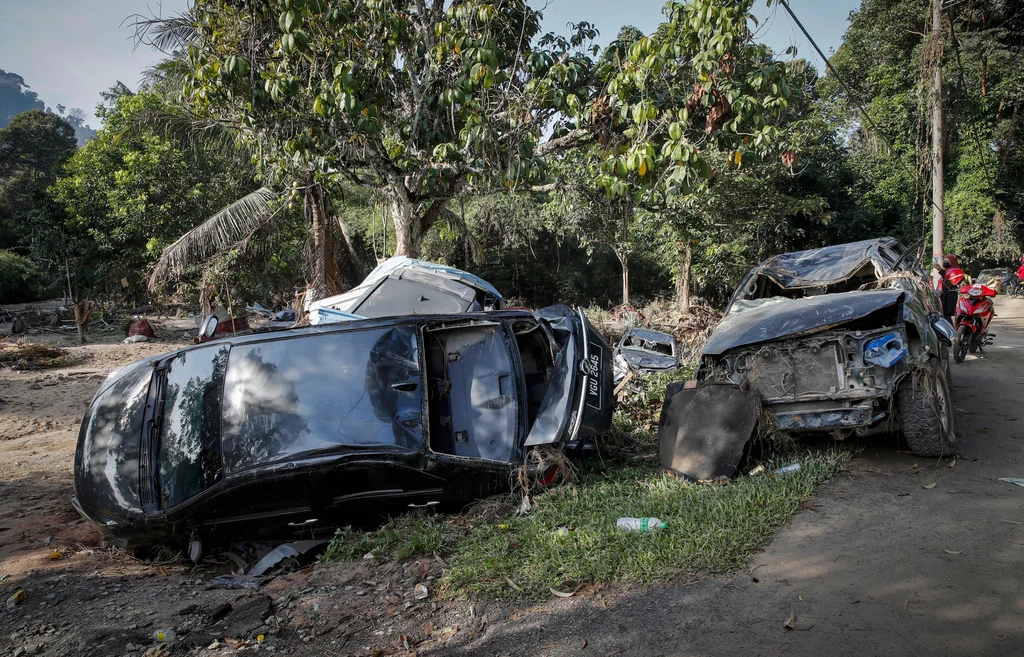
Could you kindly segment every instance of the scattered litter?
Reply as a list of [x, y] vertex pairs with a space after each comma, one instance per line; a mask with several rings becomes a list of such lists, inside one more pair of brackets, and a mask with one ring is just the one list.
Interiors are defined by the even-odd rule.
[[154, 640], [163, 643], [169, 643], [174, 641], [176, 637], [176, 632], [172, 629], [158, 629], [152, 635]]
[[755, 476], [765, 474], [767, 471], [766, 467], [762, 464], [756, 467], [749, 472], [749, 476]]
[[626, 531], [653, 532], [668, 527], [666, 523], [655, 517], [645, 517], [641, 518], [621, 517], [616, 523], [618, 528]]
[[791, 611], [791, 615], [787, 619], [784, 624], [784, 628], [787, 630], [794, 630], [797, 620], [795, 616]]
[[932, 489], [936, 487], [937, 483], [930, 483], [932, 484], [922, 485], [923, 490], [924, 489]]
[[143, 342], [147, 342], [150, 338], [145, 335], [140, 334], [127, 337], [126, 339], [122, 341], [122, 344], [133, 344]]
[[59, 550], [53, 550], [49, 555], [49, 560], [59, 560], [63, 558], [63, 553]]
[[556, 529], [555, 533], [559, 536], [568, 536], [569, 534], [569, 530], [567, 527], [561, 526]]
[[13, 609], [22, 603], [26, 599], [27, 595], [25, 591], [19, 589], [8, 598], [6, 603], [8, 609]]
[[1006, 483], [1011, 483], [1020, 486], [1024, 487], [1024, 478], [999, 478], [999, 481], [1002, 481]]
[[207, 646], [208, 651], [209, 650], [216, 650], [220, 648], [222, 644], [217, 640], [215, 640]]
[[236, 590], [248, 590], [260, 588], [265, 578], [248, 575], [223, 575], [214, 578], [210, 583], [209, 588], [213, 589]]
[[526, 515], [530, 512], [532, 508], [532, 504], [529, 496], [524, 496], [516, 512], [516, 515]]
[[553, 588], [549, 587], [550, 592], [554, 595], [561, 598], [568, 598], [573, 596], [575, 592], [567, 592], [559, 591]]
[[363, 560], [371, 561], [375, 559], [375, 556], [373, 552], [368, 552], [363, 556]]
[[310, 553], [322, 546], [326, 546], [329, 540], [304, 540], [280, 545], [266, 555], [250, 569], [249, 575], [256, 576], [261, 576], [287, 558], [296, 557]]
[[414, 591], [414, 597], [419, 600], [426, 599], [429, 595], [429, 590], [425, 584], [420, 583], [415, 586]]
[[957, 460], [955, 457], [950, 464], [947, 466], [952, 469], [953, 468], [957, 465]]
[[958, 555], [962, 554], [962, 551], [956, 551], [945, 549], [944, 548], [944, 552], [947, 554], [954, 555]]
[[799, 463], [796, 463], [781, 467], [775, 470], [773, 474], [782, 475], [787, 475], [796, 473], [801, 471], [801, 466]]
[[43, 540], [44, 546], [48, 546], [52, 543], [53, 539], [53, 536], [49, 536]]

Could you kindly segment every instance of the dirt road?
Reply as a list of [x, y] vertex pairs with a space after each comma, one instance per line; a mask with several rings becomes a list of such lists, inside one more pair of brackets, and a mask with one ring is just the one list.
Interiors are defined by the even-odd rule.
[[24, 588], [29, 597], [12, 611], [0, 605], [0, 655], [153, 655], [152, 631], [166, 626], [189, 633], [188, 644], [176, 644], [175, 654], [237, 654], [236, 646], [212, 643], [201, 628], [222, 615], [230, 628], [220, 636], [266, 634], [265, 642], [242, 650], [284, 654], [551, 655], [778, 655], [1015, 655], [1024, 653], [1024, 600], [1020, 575], [1024, 568], [1024, 488], [999, 482], [998, 477], [1024, 477], [1024, 405], [1019, 400], [1024, 380], [1024, 300], [998, 303], [997, 338], [986, 359], [971, 358], [952, 369], [960, 456], [955, 462], [918, 459], [898, 451], [891, 437], [870, 441], [844, 472], [821, 489], [812, 510], [801, 511], [752, 562], [746, 573], [729, 578], [709, 578], [687, 586], [655, 586], [516, 609], [488, 603], [415, 601], [407, 594], [425, 571], [437, 575], [435, 562], [388, 565], [384, 570], [357, 565], [323, 567], [277, 579], [257, 593], [209, 589], [209, 580], [228, 565], [209, 563], [196, 570], [181, 560], [162, 565], [101, 548], [98, 535], [70, 509], [72, 460], [78, 421], [101, 378], [113, 367], [177, 345], [94, 345], [78, 349], [87, 359], [72, 368], [31, 373], [0, 372], [0, 595]]

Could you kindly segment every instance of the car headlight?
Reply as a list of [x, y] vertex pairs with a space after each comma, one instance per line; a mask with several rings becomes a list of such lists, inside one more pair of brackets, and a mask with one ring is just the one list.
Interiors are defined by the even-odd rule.
[[903, 358], [907, 353], [903, 337], [898, 333], [893, 332], [869, 341], [864, 348], [864, 358], [865, 362], [889, 368]]

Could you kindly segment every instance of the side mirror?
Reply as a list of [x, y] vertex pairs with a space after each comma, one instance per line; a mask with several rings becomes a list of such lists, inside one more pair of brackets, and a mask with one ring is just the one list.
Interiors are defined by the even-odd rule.
[[940, 341], [950, 347], [955, 335], [955, 330], [952, 324], [942, 316], [933, 315], [931, 322]]
[[204, 337], [208, 339], [213, 337], [216, 332], [219, 321], [215, 315], [211, 315], [204, 319], [200, 328], [200, 336]]

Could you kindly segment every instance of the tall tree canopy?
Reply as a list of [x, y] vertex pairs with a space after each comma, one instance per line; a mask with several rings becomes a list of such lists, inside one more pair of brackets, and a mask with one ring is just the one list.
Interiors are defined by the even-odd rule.
[[52, 182], [58, 169], [75, 152], [76, 142], [74, 128], [65, 120], [53, 114], [49, 114], [39, 109], [34, 109], [16, 116], [6, 128], [0, 129], [0, 248], [16, 247], [31, 236], [31, 230], [25, 226], [26, 216], [36, 206], [37, 198]]
[[[519, 0], [492, 3], [473, 0], [453, 3], [395, 0], [362, 2], [310, 0], [242, 1], [230, 5], [214, 0], [196, 0], [190, 20], [196, 28], [185, 43], [192, 74], [185, 92], [193, 111], [229, 126], [259, 153], [269, 181], [340, 176], [355, 184], [382, 190], [390, 207], [397, 238], [397, 254], [417, 255], [424, 236], [442, 215], [448, 202], [457, 195], [517, 186], [541, 179], [544, 171], [537, 157], [587, 136], [558, 119], [573, 92], [585, 88], [593, 64], [585, 47], [596, 31], [581, 23], [570, 38], [540, 34], [540, 14]], [[545, 129], [554, 129], [554, 138], [541, 144]]]

